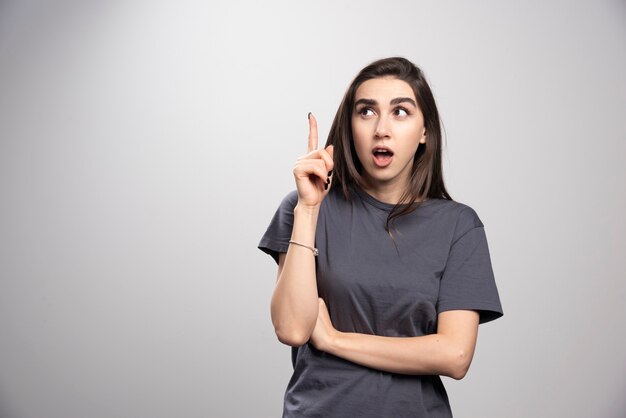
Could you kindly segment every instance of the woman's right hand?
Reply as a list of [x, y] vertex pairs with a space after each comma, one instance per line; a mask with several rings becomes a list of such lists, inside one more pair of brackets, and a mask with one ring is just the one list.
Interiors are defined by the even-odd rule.
[[313, 209], [318, 208], [330, 189], [330, 184], [334, 165], [333, 160], [333, 146], [329, 145], [326, 149], [317, 150], [318, 144], [317, 122], [315, 118], [310, 112], [309, 119], [308, 153], [297, 159], [293, 172], [295, 178], [298, 195], [298, 206]]

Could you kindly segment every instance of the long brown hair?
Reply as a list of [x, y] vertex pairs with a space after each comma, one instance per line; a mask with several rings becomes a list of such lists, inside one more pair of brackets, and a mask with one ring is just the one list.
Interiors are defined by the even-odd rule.
[[357, 185], [362, 188], [365, 184], [361, 174], [362, 167], [354, 146], [351, 122], [356, 91], [361, 84], [370, 79], [391, 76], [408, 83], [414, 92], [418, 105], [423, 114], [426, 133], [426, 144], [420, 144], [415, 154], [408, 187], [389, 214], [386, 223], [386, 230], [391, 235], [390, 227], [393, 220], [398, 217], [409, 213], [416, 209], [425, 198], [436, 198], [452, 200], [444, 185], [442, 169], [442, 157], [441, 144], [442, 138], [440, 116], [432, 92], [421, 69], [404, 57], [391, 57], [374, 61], [361, 70], [351, 83], [344, 96], [333, 121], [326, 144], [334, 146], [334, 167], [333, 186], [341, 187], [346, 198], [350, 200], [350, 186]]

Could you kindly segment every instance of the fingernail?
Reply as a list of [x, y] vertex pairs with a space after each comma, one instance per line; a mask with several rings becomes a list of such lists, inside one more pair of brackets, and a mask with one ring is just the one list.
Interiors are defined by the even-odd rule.
[[329, 177], [333, 174], [333, 170], [330, 170], [327, 175], [327, 177]]
[[307, 116], [307, 119], [310, 119], [311, 113], [310, 111]]
[[324, 186], [324, 189], [327, 190], [329, 186], [329, 185], [327, 182]]

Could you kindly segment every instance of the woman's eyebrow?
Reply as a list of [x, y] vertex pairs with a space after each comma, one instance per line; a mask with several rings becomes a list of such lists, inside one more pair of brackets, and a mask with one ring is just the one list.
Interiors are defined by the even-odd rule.
[[408, 102], [412, 104], [415, 107], [417, 107], [416, 103], [412, 98], [406, 97], [398, 97], [400, 98], [395, 98], [390, 101], [391, 106], [392, 105], [399, 104], [404, 102]]
[[[399, 98], [395, 98], [390, 101], [390, 105], [401, 104], [399, 103], [407, 102], [411, 103], [414, 107], [417, 107], [416, 103], [412, 98], [406, 97], [397, 97]], [[378, 104], [376, 100], [363, 98], [361, 99], [360, 99], [355, 102], [355, 106], [361, 104], [369, 105], [373, 106]]]

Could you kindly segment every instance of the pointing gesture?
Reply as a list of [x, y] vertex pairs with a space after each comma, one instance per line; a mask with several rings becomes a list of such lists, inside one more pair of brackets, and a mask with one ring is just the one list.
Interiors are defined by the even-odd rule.
[[309, 124], [308, 148], [307, 152], [309, 153], [317, 150], [318, 146], [318, 137], [317, 122], [315, 117], [309, 112], [308, 116]]
[[302, 156], [297, 159], [293, 172], [295, 178], [298, 194], [298, 204], [310, 208], [317, 208], [321, 203], [328, 192], [331, 181], [333, 165], [333, 147], [331, 144], [325, 149], [318, 150], [318, 138], [317, 121], [313, 115], [309, 112], [309, 130], [307, 154]]

